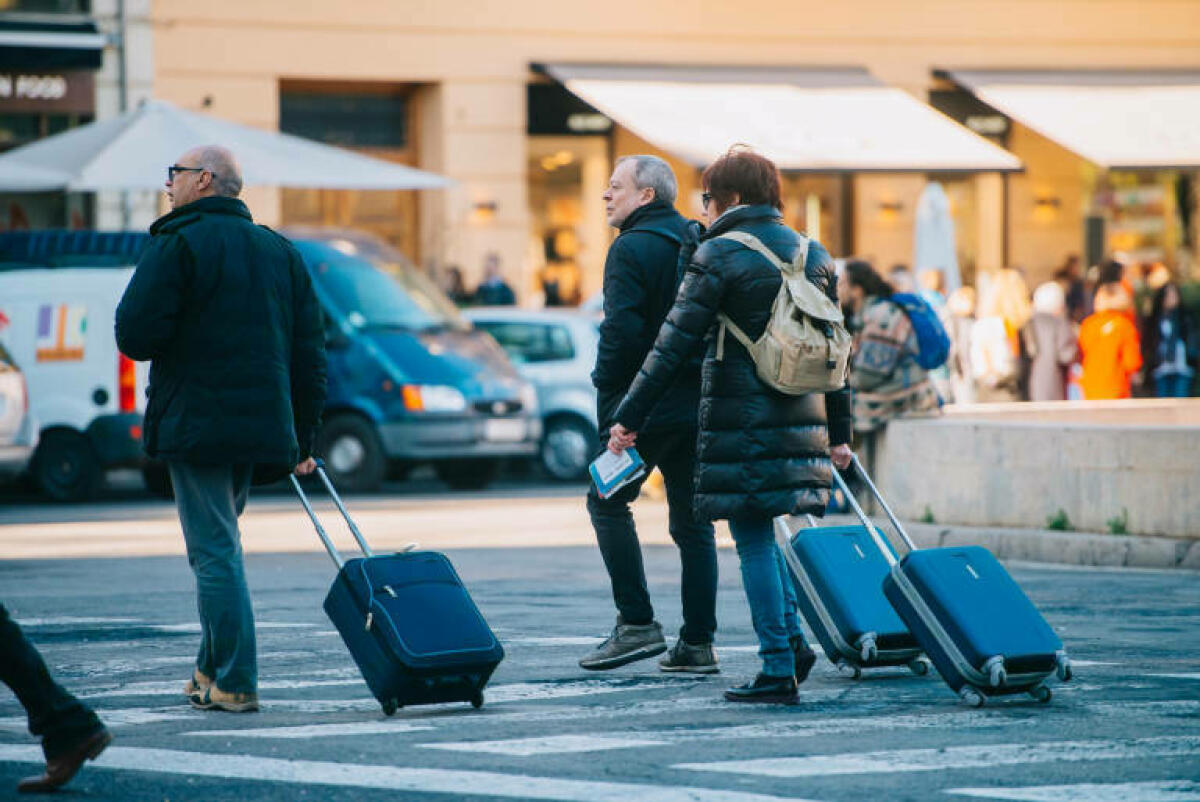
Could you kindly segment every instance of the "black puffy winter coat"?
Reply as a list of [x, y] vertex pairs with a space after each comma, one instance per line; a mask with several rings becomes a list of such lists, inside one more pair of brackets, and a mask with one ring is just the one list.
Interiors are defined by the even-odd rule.
[[[717, 220], [694, 255], [679, 296], [627, 396], [616, 413], [616, 420], [628, 429], [639, 432], [647, 416], [681, 367], [707, 341], [702, 373], [695, 506], [696, 517], [706, 520], [812, 513], [821, 515], [827, 503], [831, 479], [830, 445], [849, 443], [852, 429], [849, 389], [823, 395], [788, 396], [770, 388], [758, 378], [750, 355], [732, 335], [726, 334], [723, 360], [716, 360], [717, 311], [727, 314], [752, 340], [762, 336], [783, 279], [778, 269], [763, 256], [738, 243], [717, 237], [734, 229], [755, 235], [782, 260], [790, 263], [798, 246], [797, 234], [784, 225], [776, 208], [761, 205], [732, 208]], [[813, 240], [810, 244], [805, 268], [808, 278], [836, 302], [835, 269], [826, 250]]]
[[152, 238], [119, 305], [116, 316], [116, 340], [121, 351], [134, 360], [152, 360], [144, 428], [145, 448], [150, 457], [195, 463], [250, 463], [262, 466], [293, 466], [311, 453], [326, 394], [326, 358], [320, 308], [307, 271], [297, 250], [283, 237], [254, 223], [245, 204], [234, 198], [206, 197], [181, 207], [155, 221], [150, 230]]

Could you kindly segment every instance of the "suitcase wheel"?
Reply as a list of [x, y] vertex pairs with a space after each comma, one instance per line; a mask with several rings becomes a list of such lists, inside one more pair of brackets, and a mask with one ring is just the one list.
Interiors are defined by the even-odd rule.
[[877, 646], [873, 638], [867, 638], [862, 641], [860, 648], [860, 656], [863, 664], [868, 664], [874, 662], [878, 655], [878, 651]]
[[476, 709], [478, 709], [482, 707], [484, 703], [484, 698], [482, 692], [476, 692], [469, 700], [472, 706]]
[[909, 670], [914, 674], [918, 676], [924, 676], [928, 674], [930, 666], [928, 661], [923, 658], [918, 658], [909, 662], [908, 665]]
[[1059, 659], [1057, 663], [1057, 675], [1060, 680], [1064, 682], [1070, 681], [1073, 677], [1073, 671], [1070, 661], [1064, 656]]
[[839, 662], [837, 665], [837, 670], [844, 676], [857, 680], [861, 678], [862, 674], [861, 668], [857, 666], [844, 662]]
[[975, 689], [969, 686], [964, 686], [959, 690], [959, 695], [962, 703], [969, 707], [978, 708], [984, 705], [985, 699], [983, 695]]
[[1052, 693], [1050, 689], [1044, 685], [1038, 685], [1029, 691], [1030, 696], [1040, 703], [1045, 704], [1050, 702], [1052, 698]]
[[989, 685], [993, 688], [1000, 688], [1006, 684], [1007, 677], [1007, 673], [1001, 658], [992, 658], [984, 667], [988, 674]]
[[393, 716], [401, 706], [395, 699], [389, 699], [381, 704], [382, 711], [387, 716]]

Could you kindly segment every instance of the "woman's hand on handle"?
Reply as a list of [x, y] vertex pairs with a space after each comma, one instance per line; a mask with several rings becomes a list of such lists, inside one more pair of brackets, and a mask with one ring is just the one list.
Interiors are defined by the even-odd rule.
[[841, 444], [831, 448], [830, 452], [830, 456], [833, 463], [838, 469], [843, 470], [850, 466], [853, 458], [853, 453], [848, 444]]

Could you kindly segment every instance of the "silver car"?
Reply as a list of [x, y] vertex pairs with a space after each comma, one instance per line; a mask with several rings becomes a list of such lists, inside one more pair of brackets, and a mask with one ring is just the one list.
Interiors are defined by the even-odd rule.
[[4, 346], [0, 343], [0, 481], [5, 481], [23, 472], [27, 467], [38, 442], [38, 428], [30, 411], [25, 378]]
[[465, 316], [478, 328], [491, 334], [506, 352], [520, 374], [536, 387], [543, 420], [543, 435], [539, 460], [550, 475], [562, 481], [584, 478], [590, 458], [597, 448], [596, 393], [590, 377], [596, 358], [600, 318], [595, 314], [573, 310], [527, 310], [508, 307], [489, 307], [463, 310]]

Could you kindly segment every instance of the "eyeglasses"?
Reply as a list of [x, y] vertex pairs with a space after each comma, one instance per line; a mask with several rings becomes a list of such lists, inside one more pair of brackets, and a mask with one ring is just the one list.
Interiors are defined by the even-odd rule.
[[707, 192], [703, 192], [701, 196], [702, 203], [703, 207], [707, 209], [712, 200], [712, 195]]
[[205, 168], [195, 167], [189, 167], [177, 165], [170, 165], [168, 168], [168, 181], [173, 183], [177, 174], [183, 172], [206, 172]]

